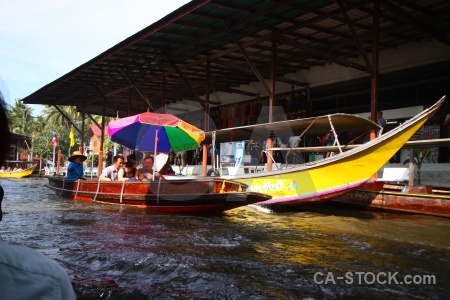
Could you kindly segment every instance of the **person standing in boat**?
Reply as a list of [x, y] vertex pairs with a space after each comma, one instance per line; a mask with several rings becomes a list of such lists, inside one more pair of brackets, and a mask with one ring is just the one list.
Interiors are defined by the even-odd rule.
[[256, 166], [257, 165], [258, 165], [261, 159], [262, 153], [262, 147], [260, 144], [259, 140], [250, 140], [249, 144], [247, 146], [247, 151], [250, 153], [251, 157], [251, 164]]
[[110, 166], [104, 169], [103, 169], [102, 173], [99, 177], [100, 181], [117, 181], [118, 179], [118, 173], [122, 168], [124, 163], [124, 159], [122, 156], [116, 155], [117, 156], [113, 156], [113, 165]]
[[71, 162], [67, 168], [67, 174], [66, 179], [70, 180], [74, 180], [81, 179], [85, 180], [83, 167], [83, 163], [81, 163], [87, 159], [88, 158], [79, 151], [74, 151], [72, 155], [67, 159]]
[[379, 111], [377, 111], [377, 124], [383, 128], [379, 131], [377, 136], [381, 135], [383, 133], [386, 126], [386, 121], [383, 117], [383, 112]]
[[113, 154], [110, 148], [107, 152], [106, 159], [106, 167], [108, 167], [112, 165], [112, 158]]

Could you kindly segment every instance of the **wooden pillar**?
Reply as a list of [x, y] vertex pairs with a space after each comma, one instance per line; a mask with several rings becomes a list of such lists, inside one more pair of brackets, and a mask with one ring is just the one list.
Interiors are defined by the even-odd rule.
[[165, 98], [166, 82], [166, 78], [167, 77], [163, 76], [162, 89], [161, 98], [162, 106], [161, 106], [162, 108], [161, 113], [165, 114], [166, 112], [166, 103]]
[[99, 177], [102, 171], [103, 157], [103, 148], [104, 138], [105, 124], [106, 104], [106, 99], [104, 99], [103, 102], [102, 120], [101, 127], [101, 131], [100, 148], [98, 160], [98, 164], [97, 175]]
[[[203, 130], [205, 131], [209, 131], [209, 122], [210, 102], [209, 104], [210, 98], [210, 61], [208, 58], [207, 62], [206, 77], [206, 87], [205, 98], [204, 115], [204, 119]], [[207, 145], [203, 145], [202, 169], [202, 176], [206, 176], [207, 174], [207, 154], [208, 149]]]
[[203, 152], [202, 159], [202, 175], [205, 176], [207, 175], [207, 166], [208, 150], [208, 145], [204, 144], [203, 145], [203, 149], [202, 154]]
[[[129, 89], [128, 101], [127, 108], [127, 116], [131, 116], [131, 106], [132, 108], [131, 101], [131, 89]], [[103, 114], [105, 113], [104, 111]], [[102, 125], [103, 127], [103, 124]]]
[[[276, 39], [275, 36], [272, 40], [271, 57], [271, 71], [270, 86], [269, 109], [269, 123], [273, 122], [273, 106], [275, 95], [276, 73], [276, 66], [277, 52], [276, 54], [277, 47], [276, 43]], [[267, 155], [267, 171], [272, 171], [272, 165], [273, 163], [271, 157], [273, 157], [273, 151], [269, 151], [269, 155]], [[268, 144], [267, 142], [268, 148], [272, 148], [273, 146], [273, 142], [272, 138], [268, 138]]]
[[409, 165], [409, 178], [408, 185], [410, 186], [414, 186], [414, 175], [415, 170], [414, 163], [414, 149], [410, 149], [409, 152], [409, 156], [410, 160]]
[[[379, 53], [378, 49], [379, 45], [379, 9], [380, 7], [379, 0], [374, 0], [373, 6], [374, 4], [373, 12], [374, 10], [373, 19], [372, 47], [372, 65], [373, 73], [371, 77], [371, 120], [376, 122], [377, 118], [378, 102], [378, 63]], [[376, 131], [372, 130], [370, 136], [371, 140], [376, 138]]]
[[56, 175], [58, 175], [60, 171], [61, 157], [61, 150], [58, 150], [57, 157], [56, 173]]
[[79, 151], [84, 154], [84, 146], [85, 128], [85, 116], [84, 105], [83, 108], [81, 112], [82, 123], [81, 126], [81, 139]]
[[209, 123], [210, 103], [210, 93], [211, 89], [210, 82], [210, 61], [208, 58], [207, 62], [206, 79], [205, 104], [204, 111], [204, 119], [203, 130], [205, 131], [209, 131]]

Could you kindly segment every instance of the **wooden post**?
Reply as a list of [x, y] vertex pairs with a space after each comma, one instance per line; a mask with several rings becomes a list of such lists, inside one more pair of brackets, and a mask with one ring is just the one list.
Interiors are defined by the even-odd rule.
[[202, 163], [202, 176], [206, 176], [207, 174], [207, 161], [208, 151], [208, 146], [207, 144], [203, 144]]
[[414, 184], [414, 173], [415, 169], [414, 164], [414, 149], [410, 149], [410, 153], [409, 154], [410, 158], [409, 167], [409, 180], [408, 184], [409, 186], [413, 186]]
[[97, 173], [97, 177], [100, 177], [101, 171], [102, 173], [103, 159], [103, 151], [101, 150], [99, 151], [98, 166]]
[[57, 161], [56, 175], [58, 175], [60, 170], [61, 156], [61, 150], [58, 150]]

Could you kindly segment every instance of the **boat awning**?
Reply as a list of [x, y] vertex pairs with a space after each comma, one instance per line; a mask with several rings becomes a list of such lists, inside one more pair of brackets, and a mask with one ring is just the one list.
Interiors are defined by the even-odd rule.
[[331, 130], [330, 120], [336, 132], [352, 132], [357, 131], [361, 133], [373, 130], [381, 130], [380, 126], [365, 118], [347, 114], [333, 114], [323, 116], [300, 119], [268, 123], [237, 127], [206, 132], [204, 143], [208, 144], [212, 143], [213, 134], [215, 131], [215, 142], [218, 143], [237, 141], [264, 139], [277, 137], [286, 138], [292, 136], [299, 136], [308, 128], [307, 135], [323, 135]]

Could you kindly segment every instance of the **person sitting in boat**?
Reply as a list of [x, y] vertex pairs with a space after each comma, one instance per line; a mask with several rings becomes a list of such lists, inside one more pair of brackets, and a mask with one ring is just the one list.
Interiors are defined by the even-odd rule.
[[[144, 159], [144, 163], [143, 168], [138, 170], [139, 174], [139, 180], [144, 181], [148, 181], [153, 179], [153, 170], [154, 160], [153, 156], [146, 156]], [[155, 172], [155, 178], [159, 178], [164, 179], [164, 176], [158, 172]]]
[[119, 155], [115, 155], [117, 156], [113, 156], [113, 164], [107, 168], [103, 169], [102, 173], [99, 178], [100, 181], [117, 181], [118, 179], [118, 172], [122, 169], [124, 162], [124, 158]]
[[80, 151], [74, 151], [73, 153], [68, 159], [70, 163], [67, 168], [67, 174], [66, 179], [69, 180], [75, 180], [80, 179], [85, 180], [84, 173], [83, 164], [82, 162], [86, 160], [87, 156], [83, 155]]
[[131, 161], [126, 162], [123, 168], [118, 171], [118, 181], [136, 181], [138, 177], [138, 170], [136, 166], [138, 164], [134, 161], [130, 160]]
[[175, 171], [172, 168], [169, 162], [169, 156], [168, 159], [161, 169], [160, 169], [158, 173], [162, 175], [166, 175], [173, 176], [175, 175]]
[[0, 173], [5, 173], [6, 171], [5, 166], [1, 166], [0, 171]]

